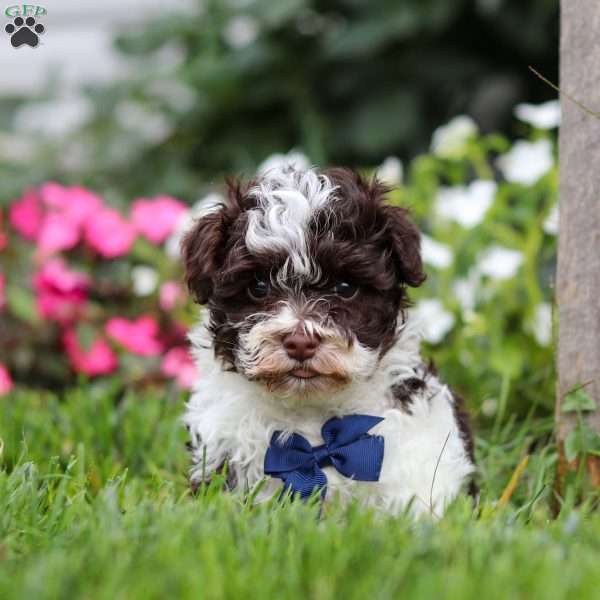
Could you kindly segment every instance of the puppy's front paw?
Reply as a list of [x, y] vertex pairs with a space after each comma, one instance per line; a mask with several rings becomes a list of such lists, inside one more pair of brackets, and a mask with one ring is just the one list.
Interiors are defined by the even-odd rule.
[[221, 480], [224, 488], [230, 491], [236, 487], [237, 483], [237, 479], [234, 472], [229, 467], [229, 456], [224, 456], [216, 457], [210, 455], [206, 447], [198, 434], [194, 434], [190, 431], [191, 440], [186, 443], [187, 448], [191, 454], [190, 483], [193, 494], [196, 494], [202, 485], [209, 485], [214, 481]]
[[233, 491], [237, 485], [237, 479], [235, 473], [229, 469], [227, 460], [224, 460], [218, 467], [209, 471], [203, 470], [195, 471], [195, 466], [192, 467], [192, 471], [190, 477], [190, 484], [193, 495], [196, 495], [201, 486], [209, 486], [215, 483], [222, 486], [226, 491]]

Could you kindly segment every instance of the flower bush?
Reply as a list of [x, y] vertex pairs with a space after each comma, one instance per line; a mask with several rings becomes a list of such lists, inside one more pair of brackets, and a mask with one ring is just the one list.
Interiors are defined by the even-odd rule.
[[0, 307], [2, 320], [3, 350], [0, 393], [9, 391], [14, 379], [30, 384], [61, 386], [71, 383], [76, 375], [92, 378], [111, 375], [119, 382], [135, 385], [172, 380], [180, 387], [190, 388], [194, 367], [188, 352], [185, 337], [190, 318], [181, 283], [178, 262], [165, 253], [163, 244], [190, 212], [186, 204], [167, 196], [134, 201], [127, 216], [109, 206], [101, 197], [82, 187], [69, 187], [50, 182], [24, 192], [8, 209], [8, 225], [3, 228], [2, 271], [0, 278]]
[[393, 193], [393, 201], [411, 207], [423, 232], [422, 251], [428, 274], [428, 281], [412, 295], [416, 299], [415, 312], [422, 317], [423, 331], [433, 357], [449, 383], [456, 387], [482, 415], [500, 422], [507, 410], [523, 414], [536, 408], [550, 412], [554, 402], [555, 388], [552, 309], [558, 223], [558, 184], [554, 130], [559, 124], [558, 102], [538, 106], [520, 105], [514, 110], [524, 137], [512, 143], [500, 135], [480, 135], [475, 124], [467, 117], [459, 117], [433, 134], [431, 153], [415, 159], [409, 169], [406, 183]]
[[[410, 207], [423, 232], [422, 251], [429, 275], [425, 285], [411, 293], [430, 353], [447, 378], [486, 419], [502, 416], [509, 405], [513, 411], [550, 410], [554, 394], [554, 365], [552, 343], [552, 307], [557, 225], [557, 182], [554, 129], [558, 124], [557, 106], [520, 105], [515, 111], [524, 137], [513, 144], [500, 135], [481, 135], [470, 117], [458, 117], [434, 133], [430, 153], [417, 157], [406, 169], [396, 157], [388, 157], [378, 169], [378, 176], [394, 187], [390, 201]], [[0, 312], [4, 350], [0, 363], [0, 394], [10, 391], [14, 381], [29, 384], [64, 386], [80, 375], [101, 382], [109, 376], [121, 386], [170, 383], [188, 390], [197, 375], [186, 346], [186, 331], [197, 316], [182, 287], [178, 251], [179, 238], [197, 211], [170, 196], [136, 199], [127, 214], [122, 214], [89, 189], [48, 183], [25, 191], [0, 218], [0, 256], [4, 264], [0, 276]], [[268, 157], [260, 169], [267, 169], [283, 159], [310, 163], [301, 153]], [[222, 200], [218, 190], [202, 200], [205, 205]]]

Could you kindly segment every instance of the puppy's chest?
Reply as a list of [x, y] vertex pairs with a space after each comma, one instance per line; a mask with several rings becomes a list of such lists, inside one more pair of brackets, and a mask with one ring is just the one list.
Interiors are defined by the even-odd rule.
[[[437, 468], [439, 478], [461, 479], [470, 468], [451, 407], [445, 393], [440, 393], [431, 398], [418, 394], [411, 405], [411, 411], [392, 405], [384, 405], [378, 410], [363, 411], [369, 415], [379, 417], [383, 420], [369, 430], [368, 435], [382, 436], [384, 445], [383, 461], [378, 481], [372, 482], [354, 480], [343, 475], [332, 464], [322, 468], [327, 478], [328, 495], [338, 493], [347, 498], [356, 495], [370, 498], [376, 502], [383, 501], [386, 497], [406, 500], [413, 496], [427, 496]], [[302, 435], [314, 449], [324, 443], [321, 431], [326, 418], [300, 419], [289, 422], [276, 421], [261, 425], [257, 424], [256, 436], [251, 443], [238, 440], [246, 455], [239, 464], [244, 472], [241, 477], [250, 485], [264, 477], [264, 457], [274, 430], [279, 430]], [[270, 481], [268, 489], [272, 490], [281, 484], [280, 480]]]
[[[283, 439], [292, 434], [302, 436], [315, 450], [325, 444], [321, 430], [329, 417], [322, 418], [299, 419], [289, 422], [274, 420], [267, 423], [259, 421], [252, 426], [239, 431], [241, 435], [237, 440], [231, 440], [232, 449], [231, 458], [246, 472], [243, 477], [248, 483], [252, 483], [256, 476], [264, 476], [264, 458], [275, 432], [282, 432]], [[401, 461], [408, 466], [410, 455], [406, 453], [411, 446], [415, 449], [426, 440], [419, 442], [417, 430], [410, 427], [411, 418], [395, 408], [377, 411], [371, 410], [367, 414], [384, 419], [369, 430], [367, 435], [382, 438], [384, 451], [380, 478], [383, 482], [393, 476], [394, 468]], [[329, 488], [348, 488], [360, 483], [339, 473], [333, 465], [326, 464], [321, 467], [327, 478]], [[421, 435], [427, 437], [426, 432], [421, 431]], [[365, 487], [374, 487], [373, 482]]]

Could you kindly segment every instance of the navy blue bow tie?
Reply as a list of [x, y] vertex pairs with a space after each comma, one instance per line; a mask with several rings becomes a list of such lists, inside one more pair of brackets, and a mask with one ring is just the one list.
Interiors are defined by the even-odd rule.
[[299, 493], [302, 499], [309, 497], [315, 489], [320, 489], [324, 498], [328, 479], [321, 468], [331, 465], [344, 476], [362, 481], [378, 481], [382, 465], [384, 452], [384, 440], [382, 436], [371, 435], [367, 432], [384, 418], [365, 415], [351, 415], [340, 418], [332, 418], [323, 425], [321, 432], [325, 444], [314, 447], [301, 435], [295, 433], [286, 438], [280, 439], [281, 432], [276, 431], [273, 435], [265, 456], [264, 467], [265, 474], [281, 479], [284, 483], [284, 490], [291, 490], [294, 494]]

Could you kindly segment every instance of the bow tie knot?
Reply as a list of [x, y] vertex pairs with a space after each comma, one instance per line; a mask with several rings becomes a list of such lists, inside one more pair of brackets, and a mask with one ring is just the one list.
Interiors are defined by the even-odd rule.
[[294, 433], [287, 437], [282, 437], [281, 432], [276, 431], [273, 435], [265, 456], [264, 466], [265, 474], [281, 479], [284, 483], [284, 489], [299, 494], [303, 498], [309, 497], [316, 489], [320, 489], [323, 497], [326, 492], [327, 478], [322, 469], [331, 465], [344, 476], [361, 481], [378, 481], [383, 461], [384, 445], [383, 437], [366, 433], [384, 418], [365, 415], [350, 415], [340, 418], [332, 418], [323, 425], [321, 433], [325, 443], [314, 447], [301, 435]]
[[325, 444], [312, 448], [314, 458], [317, 464], [321, 468], [331, 465], [332, 462], [329, 450]]

